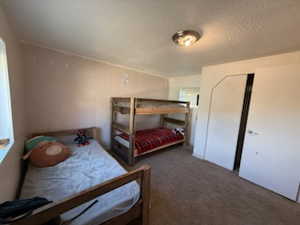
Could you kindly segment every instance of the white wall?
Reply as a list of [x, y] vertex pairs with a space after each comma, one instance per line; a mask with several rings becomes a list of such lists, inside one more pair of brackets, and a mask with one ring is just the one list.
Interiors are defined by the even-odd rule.
[[9, 75], [10, 82], [11, 98], [13, 117], [14, 130], [15, 142], [12, 148], [0, 165], [0, 202], [8, 200], [14, 199], [16, 192], [19, 180], [20, 164], [20, 157], [23, 150], [23, 144], [25, 135], [24, 104], [24, 84], [23, 67], [19, 43], [16, 39], [13, 32], [10, 27], [6, 17], [0, 5], [0, 37], [5, 41], [6, 45], [7, 56]]
[[[179, 98], [180, 89], [182, 88], [199, 87], [200, 87], [200, 81], [201, 75], [194, 75], [192, 76], [184, 76], [169, 78], [169, 99], [174, 100], [178, 100]], [[194, 144], [195, 129], [197, 117], [197, 113], [198, 107], [194, 107], [193, 109], [192, 107], [191, 121], [190, 134], [191, 132], [189, 144], [192, 145]]]
[[[85, 127], [96, 126], [101, 128], [101, 134], [102, 142], [106, 147], [110, 142], [110, 128], [111, 110], [110, 97], [131, 96], [168, 99], [168, 79], [130, 70], [75, 56], [27, 44], [23, 44], [26, 70], [26, 102], [28, 130], [30, 133], [42, 131], [81, 128]], [[153, 126], [152, 120], [145, 119], [145, 126]], [[128, 84], [126, 81], [128, 77]]]
[[204, 67], [202, 70], [200, 86], [200, 104], [198, 114], [198, 118], [194, 143], [194, 155], [200, 158], [203, 158], [203, 153], [206, 139], [206, 135], [208, 118], [210, 95], [211, 91], [214, 86], [222, 79], [227, 75], [241, 74], [250, 73], [254, 73], [259, 68], [263, 68], [275, 66], [294, 64], [300, 64], [300, 51], [295, 52], [277, 55], [252, 59], [223, 64]]

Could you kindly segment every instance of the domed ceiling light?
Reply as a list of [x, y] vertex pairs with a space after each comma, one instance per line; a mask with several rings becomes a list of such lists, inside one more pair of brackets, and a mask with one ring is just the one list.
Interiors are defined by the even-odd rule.
[[172, 38], [175, 43], [180, 46], [186, 47], [190, 46], [194, 44], [201, 38], [201, 34], [199, 32], [192, 30], [182, 30], [184, 31], [179, 31], [174, 34]]

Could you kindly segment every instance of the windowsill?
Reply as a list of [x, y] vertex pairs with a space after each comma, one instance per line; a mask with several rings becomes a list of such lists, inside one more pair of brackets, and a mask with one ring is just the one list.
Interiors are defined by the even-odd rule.
[[12, 142], [8, 144], [5, 148], [0, 149], [0, 163], [4, 160], [6, 156], [13, 146], [14, 145], [14, 141], [12, 141]]

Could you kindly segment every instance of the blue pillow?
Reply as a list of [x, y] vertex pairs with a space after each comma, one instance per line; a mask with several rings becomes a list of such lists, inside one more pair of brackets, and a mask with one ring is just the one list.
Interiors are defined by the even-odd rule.
[[45, 141], [52, 142], [56, 142], [57, 140], [56, 138], [47, 136], [37, 136], [35, 137], [30, 139], [26, 141], [25, 145], [25, 149], [28, 151], [32, 150], [33, 149], [41, 142]]

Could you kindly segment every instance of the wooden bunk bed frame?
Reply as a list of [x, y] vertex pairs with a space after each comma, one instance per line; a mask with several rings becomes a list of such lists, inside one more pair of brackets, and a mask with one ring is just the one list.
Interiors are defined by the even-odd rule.
[[[77, 207], [98, 197], [116, 189], [133, 181], [137, 181], [140, 185], [140, 198], [134, 206], [125, 213], [115, 217], [103, 223], [96, 225], [149, 225], [150, 195], [150, 186], [151, 168], [147, 164], [132, 171], [87, 189], [62, 200], [54, 202], [36, 210], [30, 216], [10, 224], [13, 225], [42, 225], [46, 224], [49, 225], [49, 220], [56, 218], [65, 212]], [[77, 133], [78, 129], [72, 130], [51, 132], [47, 132], [31, 135], [31, 137], [42, 135], [51, 136], [57, 136], [72, 135]], [[91, 128], [80, 129], [82, 130], [86, 130], [88, 135], [92, 136], [95, 140], [99, 141], [98, 136], [99, 133], [97, 128], [93, 127]], [[25, 176], [26, 168], [25, 167], [20, 183], [22, 186]], [[21, 187], [19, 190], [19, 195], [20, 193]]]
[[[113, 97], [111, 100], [112, 115], [111, 118], [111, 150], [119, 157], [129, 165], [132, 166], [135, 164], [135, 159], [139, 156], [165, 148], [178, 144], [183, 143], [187, 145], [189, 139], [189, 135], [190, 107], [190, 102], [169, 100], [157, 99], [140, 98], [132, 97]], [[185, 132], [184, 139], [182, 140], [167, 144], [138, 155], [136, 154], [135, 143], [135, 135], [136, 131], [135, 122], [137, 115], [160, 115], [160, 126], [163, 127], [168, 123], [177, 125], [183, 127]], [[118, 135], [116, 131], [121, 131], [129, 136], [129, 148], [121, 144], [113, 138]], [[127, 127], [117, 122], [117, 117], [118, 113], [123, 114], [129, 115], [129, 122]], [[165, 104], [169, 104], [176, 105], [179, 107], [142, 107], [142, 103]], [[180, 120], [168, 117], [168, 114], [185, 114], [185, 120]], [[125, 102], [127, 106], [123, 106]]]

